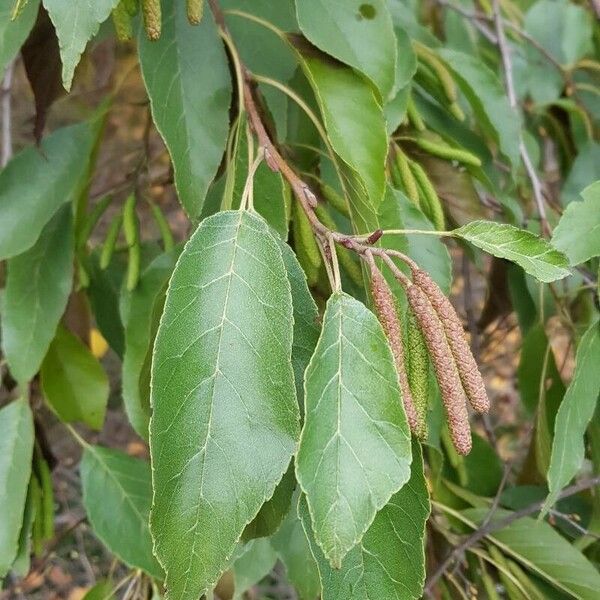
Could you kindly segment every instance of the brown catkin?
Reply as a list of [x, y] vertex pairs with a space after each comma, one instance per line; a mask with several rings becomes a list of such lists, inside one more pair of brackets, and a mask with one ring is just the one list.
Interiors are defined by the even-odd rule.
[[429, 390], [429, 357], [424, 339], [421, 331], [418, 326], [414, 313], [408, 309], [406, 321], [406, 361], [408, 379], [413, 400], [418, 419], [418, 425], [423, 433], [423, 438], [427, 437], [427, 417]]
[[490, 405], [484, 382], [472, 353], [465, 337], [463, 326], [452, 304], [426, 272], [413, 267], [412, 274], [414, 283], [421, 288], [431, 303], [444, 327], [447, 339], [464, 389], [467, 397], [474, 410], [478, 412], [488, 412]]
[[405, 411], [411, 431], [421, 438], [422, 432], [419, 423], [419, 419], [415, 409], [406, 372], [405, 365], [402, 331], [393, 294], [383, 275], [373, 261], [370, 265], [371, 269], [371, 290], [375, 311], [390, 345], [394, 358]]
[[161, 10], [161, 0], [142, 0], [142, 11], [145, 30], [148, 37], [151, 41], [155, 41], [159, 39], [161, 34], [162, 17]]
[[434, 367], [442, 398], [446, 411], [451, 438], [454, 446], [459, 454], [464, 455], [468, 454], [471, 448], [472, 442], [465, 396], [459, 375], [441, 323], [432, 305], [423, 291], [416, 285], [409, 285], [406, 290], [408, 302], [417, 320], [424, 338]]

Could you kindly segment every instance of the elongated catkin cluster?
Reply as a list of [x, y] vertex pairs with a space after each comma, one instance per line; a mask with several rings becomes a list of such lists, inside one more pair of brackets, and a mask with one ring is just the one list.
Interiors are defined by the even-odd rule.
[[394, 357], [405, 410], [411, 431], [419, 437], [423, 437], [424, 433], [423, 425], [416, 412], [406, 372], [403, 344], [403, 336], [393, 294], [384, 277], [372, 260], [370, 264], [371, 272], [371, 290], [375, 311], [390, 345]]
[[429, 356], [423, 335], [416, 321], [416, 319], [412, 311], [408, 310], [406, 322], [406, 356], [407, 374], [414, 405], [417, 415], [419, 429], [423, 430], [423, 437], [426, 438], [427, 434], [427, 416], [429, 393]]
[[487, 412], [490, 405], [484, 383], [472, 353], [465, 337], [462, 324], [452, 304], [426, 272], [413, 267], [412, 272], [413, 282], [424, 292], [439, 318], [442, 324], [466, 395], [473, 409], [479, 412]]
[[469, 453], [472, 444], [470, 428], [464, 390], [461, 381], [444, 329], [439, 317], [424, 291], [416, 285], [410, 285], [405, 289], [409, 305], [419, 325], [433, 364], [440, 389], [442, 400], [446, 410], [450, 435], [457, 452], [464, 455]]

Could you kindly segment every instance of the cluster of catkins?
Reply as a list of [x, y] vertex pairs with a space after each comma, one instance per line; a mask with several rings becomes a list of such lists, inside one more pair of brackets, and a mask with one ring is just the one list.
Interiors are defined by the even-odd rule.
[[461, 322], [451, 303], [428, 274], [415, 265], [411, 265], [412, 280], [402, 280], [408, 302], [406, 340], [403, 334], [394, 296], [382, 273], [371, 258], [369, 262], [371, 274], [371, 290], [375, 311], [381, 323], [394, 355], [405, 410], [411, 431], [422, 440], [427, 434], [426, 420], [429, 368], [429, 357], [433, 366], [446, 412], [451, 439], [458, 453], [464, 455], [468, 454], [472, 444], [467, 405], [467, 399], [475, 411], [488, 412], [489, 402], [484, 383], [466, 339]]

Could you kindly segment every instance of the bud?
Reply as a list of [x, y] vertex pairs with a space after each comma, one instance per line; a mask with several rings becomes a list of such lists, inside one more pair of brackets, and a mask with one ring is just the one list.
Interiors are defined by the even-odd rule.
[[394, 358], [405, 411], [411, 431], [419, 436], [422, 432], [419, 426], [419, 419], [415, 409], [405, 367], [402, 332], [393, 294], [384, 277], [373, 261], [371, 264], [371, 290], [375, 311], [390, 345]]
[[464, 334], [463, 326], [452, 304], [426, 272], [419, 269], [412, 269], [413, 282], [421, 288], [433, 306], [444, 327], [447, 339], [459, 373], [462, 384], [468, 399], [474, 410], [483, 413], [488, 412], [490, 404], [482, 377]]
[[446, 410], [449, 428], [453, 444], [459, 454], [467, 455], [471, 448], [471, 435], [465, 398], [460, 378], [445, 335], [443, 327], [433, 307], [424, 292], [417, 285], [411, 285], [406, 289], [407, 299], [419, 325], [433, 364], [440, 389], [442, 400]]

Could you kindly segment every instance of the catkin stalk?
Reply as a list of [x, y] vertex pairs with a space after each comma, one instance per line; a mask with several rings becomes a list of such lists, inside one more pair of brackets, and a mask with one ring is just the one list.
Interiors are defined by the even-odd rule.
[[463, 326], [452, 304], [426, 272], [419, 269], [413, 268], [412, 273], [414, 283], [420, 287], [433, 307], [443, 325], [448, 342], [466, 395], [473, 409], [483, 413], [488, 412], [490, 405], [484, 382], [464, 334]]
[[160, 0], [142, 0], [142, 11], [145, 30], [148, 37], [151, 41], [155, 41], [159, 39], [161, 34], [162, 18]]
[[468, 454], [471, 448], [472, 442], [465, 396], [459, 375], [441, 323], [433, 307], [424, 292], [416, 285], [411, 285], [406, 288], [406, 293], [409, 305], [417, 320], [430, 355], [435, 371], [447, 417], [450, 434], [454, 446], [459, 454], [464, 455]]
[[408, 197], [416, 206], [420, 206], [419, 190], [418, 189], [417, 183], [409, 166], [408, 158], [397, 145], [395, 148], [395, 153], [396, 163], [402, 184], [402, 186]]
[[424, 169], [417, 162], [410, 161], [409, 165], [420, 192], [421, 202], [421, 208], [425, 214], [433, 224], [437, 230], [445, 230], [445, 221], [443, 209], [440, 200], [434, 187]]
[[197, 25], [201, 22], [203, 14], [204, 8], [204, 0], [186, 0], [186, 4], [187, 16], [189, 23], [193, 25]]
[[407, 310], [406, 329], [406, 362], [408, 379], [415, 409], [417, 414], [418, 422], [418, 426], [423, 432], [423, 438], [427, 436], [427, 417], [429, 390], [429, 358], [426, 344], [422, 333], [417, 324], [414, 314]]
[[415, 408], [406, 372], [405, 363], [402, 331], [393, 294], [383, 275], [371, 259], [370, 263], [371, 275], [371, 290], [375, 311], [390, 345], [394, 357], [404, 408], [411, 431], [417, 436], [421, 438], [425, 433]]

